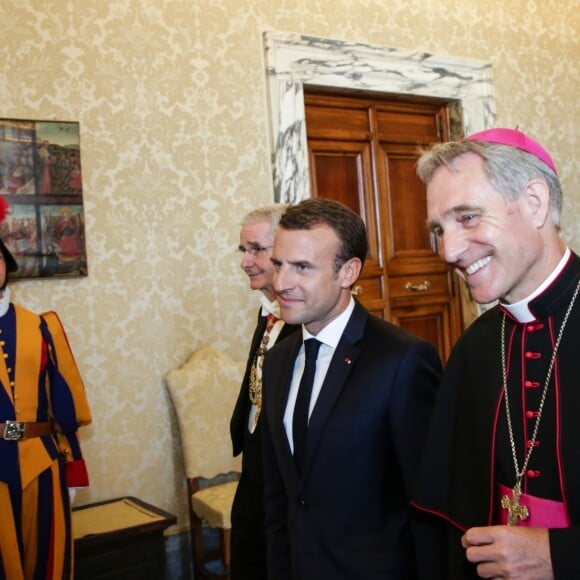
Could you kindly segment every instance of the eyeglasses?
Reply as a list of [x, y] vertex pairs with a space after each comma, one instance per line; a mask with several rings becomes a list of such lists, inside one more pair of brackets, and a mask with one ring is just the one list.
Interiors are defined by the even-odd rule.
[[238, 248], [238, 252], [241, 254], [246, 254], [247, 252], [250, 256], [255, 257], [259, 255], [264, 253], [273, 247], [273, 245], [264, 247], [255, 245], [253, 245], [246, 247], [240, 245]]

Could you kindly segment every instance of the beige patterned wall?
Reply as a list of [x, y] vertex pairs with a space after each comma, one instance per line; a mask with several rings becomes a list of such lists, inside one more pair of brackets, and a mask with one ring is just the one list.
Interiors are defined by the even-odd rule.
[[292, 32], [492, 61], [499, 124], [518, 125], [542, 140], [556, 160], [567, 196], [563, 234], [575, 249], [580, 250], [580, 192], [575, 188], [580, 174], [576, 154], [578, 146], [579, 43], [580, 15], [578, 0], [512, 0], [508, 2], [431, 0], [197, 0], [4, 0], [0, 5], [2, 63], [0, 67], [0, 116], [80, 121], [90, 277], [82, 279], [30, 281], [13, 284], [16, 300], [34, 310], [57, 309], [65, 323], [93, 406], [94, 424], [84, 431], [83, 444], [92, 480], [91, 489], [78, 494], [78, 504], [124, 495], [135, 495], [179, 515], [181, 525], [185, 525], [177, 433], [163, 380], [166, 372], [183, 362], [191, 349], [210, 343], [241, 359], [248, 347], [256, 300], [248, 289], [235, 254], [239, 219], [245, 211], [272, 199], [262, 31]]

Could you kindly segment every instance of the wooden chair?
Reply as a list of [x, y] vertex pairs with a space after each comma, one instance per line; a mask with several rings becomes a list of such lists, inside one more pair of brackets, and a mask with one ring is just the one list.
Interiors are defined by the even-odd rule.
[[[192, 555], [195, 578], [228, 578], [231, 517], [231, 509], [241, 467], [240, 458], [233, 458], [229, 427], [229, 422], [237, 397], [245, 368], [244, 361], [235, 361], [214, 348], [206, 347], [193, 352], [181, 368], [168, 372], [166, 379], [169, 393], [177, 415], [182, 446], [188, 494]], [[207, 550], [202, 531], [204, 525], [220, 529], [220, 542], [219, 555]], [[225, 574], [212, 573], [208, 570], [207, 563], [221, 558]]]

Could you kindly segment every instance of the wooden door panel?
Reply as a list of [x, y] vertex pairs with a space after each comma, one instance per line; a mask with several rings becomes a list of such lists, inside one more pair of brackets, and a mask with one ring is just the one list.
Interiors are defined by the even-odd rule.
[[373, 173], [370, 144], [362, 142], [322, 141], [312, 140], [308, 142], [312, 196], [337, 200], [349, 207], [360, 215], [365, 223], [369, 240], [369, 248], [368, 267], [374, 266], [382, 268], [382, 258], [380, 238], [376, 223], [374, 208], [372, 177]]
[[374, 300], [377, 301], [382, 301], [386, 298], [384, 290], [386, 285], [382, 275], [377, 275], [372, 277], [359, 279], [353, 289], [353, 294], [364, 299], [367, 302]]
[[446, 361], [450, 353], [452, 343], [450, 330], [451, 326], [450, 310], [450, 306], [448, 302], [440, 303], [429, 303], [421, 305], [409, 306], [396, 306], [392, 304], [390, 311], [391, 321], [417, 336], [431, 343], [438, 351], [443, 361]]
[[391, 250], [389, 258], [404, 258], [416, 256], [438, 258], [435, 254], [432, 247], [432, 240], [426, 225], [427, 220], [426, 193], [425, 187], [416, 174], [417, 150], [407, 147], [381, 143], [380, 148], [383, 158], [382, 167], [384, 171], [384, 177], [388, 200], [389, 216], [391, 224]]
[[397, 276], [393, 276], [389, 277], [388, 286], [391, 299], [397, 299], [408, 298], [413, 299], [426, 296], [430, 297], [438, 295], [448, 296], [454, 292], [454, 288], [452, 286], [453, 280], [450, 272], [446, 273], [440, 274], [423, 273], [419, 275]]
[[306, 124], [309, 138], [319, 139], [344, 140], [350, 141], [355, 140], [368, 141], [370, 136], [370, 121], [368, 108], [351, 103], [351, 107], [333, 105], [329, 103], [312, 104], [306, 107], [305, 112]]
[[388, 297], [385, 293], [386, 287], [384, 276], [371, 270], [366, 265], [357, 282], [352, 289], [352, 294], [374, 315], [385, 320], [390, 320], [390, 314]]
[[439, 101], [404, 102], [399, 98], [330, 94], [324, 89], [305, 89], [306, 121], [312, 196], [339, 200], [361, 215], [367, 227], [370, 255], [353, 293], [375, 315], [399, 325], [434, 344], [445, 361], [453, 344], [461, 332], [460, 294], [455, 289], [456, 280], [438, 256], [426, 225], [427, 216], [425, 187], [416, 175], [416, 164], [421, 147], [448, 137], [448, 116], [446, 104]]
[[377, 128], [379, 141], [397, 142], [406, 143], [428, 144], [439, 140], [440, 131], [439, 126], [439, 116], [440, 110], [431, 106], [422, 106], [416, 103], [411, 106], [398, 103], [387, 107], [378, 106], [376, 110]]
[[382, 317], [388, 316], [388, 306], [380, 234], [376, 221], [375, 204], [373, 198], [372, 161], [370, 144], [363, 142], [350, 142], [312, 139], [308, 141], [312, 196], [336, 200], [342, 202], [360, 215], [366, 225], [369, 248], [369, 253], [358, 283], [358, 298], [371, 312], [380, 312]]

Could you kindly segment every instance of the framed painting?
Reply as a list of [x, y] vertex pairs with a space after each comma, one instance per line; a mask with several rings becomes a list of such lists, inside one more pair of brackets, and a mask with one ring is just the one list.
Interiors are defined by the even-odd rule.
[[0, 226], [0, 236], [15, 258], [19, 266], [18, 271], [10, 276], [15, 279], [22, 278], [87, 276], [88, 272], [86, 252], [79, 128], [78, 122], [39, 121], [35, 120], [0, 119], [0, 193], [10, 205], [11, 212]]

